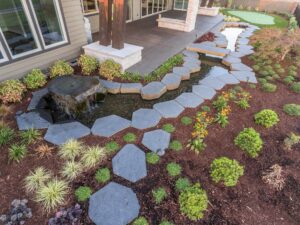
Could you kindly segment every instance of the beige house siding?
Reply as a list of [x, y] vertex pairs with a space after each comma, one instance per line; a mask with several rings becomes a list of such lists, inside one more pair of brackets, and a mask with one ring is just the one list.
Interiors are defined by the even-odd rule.
[[87, 40], [84, 27], [84, 24], [80, 0], [61, 0], [62, 10], [63, 14], [65, 18], [66, 25], [66, 29], [69, 36], [70, 42], [69, 44], [49, 51], [32, 56], [27, 56], [27, 58], [17, 61], [11, 63], [0, 67], [0, 81], [8, 79], [16, 78], [20, 78], [30, 71], [33, 68], [39, 68], [44, 69], [50, 66], [55, 61], [59, 59], [63, 59], [68, 60], [75, 58], [80, 55], [81, 51], [81, 47], [87, 43]]

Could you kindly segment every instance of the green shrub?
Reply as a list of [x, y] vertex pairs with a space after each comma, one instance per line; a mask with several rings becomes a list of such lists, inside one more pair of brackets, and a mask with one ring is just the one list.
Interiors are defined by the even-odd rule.
[[116, 77], [120, 77], [122, 74], [122, 69], [121, 65], [112, 60], [106, 60], [100, 64], [100, 68], [99, 72], [100, 76], [102, 76], [108, 79], [108, 80], [112, 80]]
[[263, 83], [262, 86], [262, 90], [266, 92], [275, 92], [277, 90], [277, 86], [275, 84], [267, 83]]
[[14, 134], [14, 130], [9, 127], [5, 125], [6, 126], [1, 126], [0, 129], [0, 146], [8, 144], [11, 140], [12, 141], [15, 135]]
[[168, 194], [166, 190], [164, 188], [160, 187], [161, 188], [158, 188], [154, 190], [152, 190], [152, 194], [155, 202], [156, 204], [160, 204], [167, 196]]
[[250, 82], [249, 87], [252, 89], [256, 89], [256, 84], [251, 84]]
[[58, 62], [53, 63], [55, 64], [50, 68], [50, 78], [53, 78], [58, 76], [71, 75], [74, 73], [74, 69], [65, 61], [61, 60], [56, 61]]
[[281, 68], [276, 71], [280, 74], [284, 74], [285, 73], [285, 69]]
[[183, 148], [183, 147], [180, 141], [176, 140], [173, 140], [170, 144], [169, 148], [177, 152], [181, 151]]
[[293, 91], [297, 93], [300, 93], [300, 82], [295, 82], [297, 83], [292, 84], [291, 89]]
[[234, 143], [244, 151], [246, 151], [250, 156], [254, 158], [257, 157], [262, 148], [263, 142], [261, 138], [259, 133], [257, 132], [252, 128], [245, 128], [244, 130], [240, 132], [238, 136], [235, 138]]
[[223, 181], [225, 185], [229, 187], [234, 186], [237, 184], [239, 177], [243, 175], [244, 173], [244, 168], [238, 162], [238, 161], [230, 159], [226, 157], [221, 157], [214, 160], [211, 165], [211, 171], [210, 173], [213, 181], [217, 183]]
[[163, 125], [162, 129], [167, 132], [169, 133], [173, 133], [175, 131], [175, 127], [171, 124], [169, 123], [164, 125]]
[[80, 202], [84, 202], [88, 200], [90, 197], [92, 193], [92, 191], [90, 187], [85, 186], [81, 186], [77, 188], [75, 192], [76, 199]]
[[98, 169], [95, 175], [95, 178], [98, 183], [105, 183], [111, 179], [111, 177], [110, 170], [107, 168], [101, 168], [103, 169]]
[[63, 166], [61, 172], [62, 176], [66, 178], [70, 181], [72, 181], [78, 177], [81, 173], [83, 170], [82, 164], [78, 162], [74, 161], [67, 161]]
[[13, 144], [8, 150], [8, 157], [10, 161], [14, 161], [19, 162], [25, 157], [27, 153], [27, 149], [25, 145], [21, 145]]
[[25, 86], [21, 81], [17, 80], [6, 80], [8, 81], [1, 82], [0, 85], [0, 100], [5, 104], [10, 103], [14, 103], [19, 102], [22, 100], [25, 90], [26, 92], [26, 88]]
[[210, 112], [211, 110], [209, 106], [204, 105], [204, 106], [201, 107], [201, 110], [205, 112]]
[[27, 131], [22, 131], [20, 134], [21, 140], [22, 138], [22, 143], [29, 145], [30, 144], [34, 143], [41, 138], [41, 132], [39, 130], [31, 128], [32, 129], [25, 130]]
[[159, 225], [174, 225], [174, 224], [166, 220], [162, 220], [164, 221], [161, 221]]
[[180, 165], [176, 163], [169, 163], [166, 168], [169, 175], [169, 176], [173, 177], [177, 176], [181, 174], [182, 169]]
[[288, 76], [291, 76], [295, 78], [296, 76], [297, 78], [297, 72], [296, 71], [292, 71], [292, 70], [288, 72]]
[[153, 152], [150, 152], [146, 154], [146, 161], [150, 164], [157, 164], [159, 162], [160, 158], [157, 154]]
[[86, 150], [83, 153], [81, 158], [81, 162], [83, 166], [85, 169], [89, 169], [94, 167], [99, 163], [103, 161], [106, 157], [106, 153], [104, 148], [100, 148], [99, 146], [93, 146], [91, 147], [90, 147]]
[[297, 71], [298, 70], [297, 66], [292, 65], [291, 66], [290, 65], [288, 69], [290, 70], [288, 71]]
[[86, 55], [81, 55], [79, 59], [78, 60], [78, 64], [81, 68], [83, 76], [84, 75], [89, 75], [98, 69], [98, 64], [99, 64], [96, 58]]
[[108, 154], [109, 153], [113, 153], [119, 150], [120, 148], [119, 144], [115, 141], [111, 141], [111, 142], [106, 143], [105, 148]]
[[260, 75], [264, 77], [268, 76], [269, 75], [268, 71], [264, 70], [263, 70], [259, 72]]
[[[291, 116], [300, 116], [300, 105], [296, 104], [285, 104], [283, 108], [284, 112]], [[1, 146], [1, 142], [0, 140], [0, 144]]]
[[42, 167], [39, 167], [34, 170], [35, 171], [30, 171], [29, 175], [24, 179], [25, 183], [25, 188], [28, 193], [33, 193], [31, 192], [35, 191], [45, 184], [51, 177], [51, 173], [46, 170], [46, 169]]
[[277, 69], [283, 68], [282, 67], [280, 64], [276, 63], [275, 65], [274, 63], [274, 68]]
[[258, 65], [253, 65], [252, 67], [254, 71], [259, 71], [260, 70], [260, 66]]
[[255, 113], [254, 120], [255, 118], [255, 123], [263, 126], [267, 128], [269, 128], [275, 125], [279, 122], [279, 118], [276, 112], [272, 110], [268, 109], [263, 109], [265, 110], [262, 110], [256, 114]]
[[186, 188], [191, 186], [191, 184], [188, 178], [180, 178], [176, 181], [175, 185], [176, 191], [181, 192], [186, 189]]
[[47, 83], [45, 74], [39, 69], [33, 69], [30, 73], [25, 76], [23, 80], [25, 84], [28, 89], [35, 89], [41, 87], [42, 87]]
[[45, 185], [43, 185], [37, 190], [36, 195], [36, 201], [40, 203], [45, 211], [48, 212], [65, 203], [65, 198], [68, 192], [68, 185], [65, 181], [56, 179], [54, 179], [50, 181]]
[[58, 155], [62, 158], [66, 160], [73, 160], [77, 157], [80, 156], [84, 147], [82, 143], [82, 142], [79, 141], [74, 139], [70, 139], [67, 141], [59, 147]]
[[141, 217], [137, 218], [132, 224], [133, 225], [149, 225], [148, 221], [145, 219], [147, 218]]
[[136, 141], [136, 135], [132, 133], [127, 133], [127, 134], [123, 136], [123, 140], [128, 143], [131, 143]]
[[192, 124], [193, 122], [193, 120], [189, 117], [185, 116], [181, 118], [181, 123], [187, 126]]
[[287, 84], [292, 84], [295, 80], [296, 79], [292, 76], [287, 76], [284, 78], [284, 82]]
[[196, 221], [204, 217], [204, 211], [206, 211], [208, 206], [208, 198], [205, 190], [202, 189], [199, 183], [197, 183], [192, 186], [188, 187], [181, 192], [179, 198], [180, 211], [192, 221]]

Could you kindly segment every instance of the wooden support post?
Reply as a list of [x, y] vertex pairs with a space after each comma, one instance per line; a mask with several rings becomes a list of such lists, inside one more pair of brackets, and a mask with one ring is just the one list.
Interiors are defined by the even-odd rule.
[[99, 2], [99, 42], [101, 45], [108, 46], [111, 44], [112, 28], [112, 0], [98, 0]]
[[127, 1], [125, 0], [114, 0], [114, 9], [113, 16], [112, 35], [112, 47], [116, 49], [120, 49], [124, 48], [124, 38], [125, 32], [126, 18], [126, 14], [127, 10], [126, 9], [127, 5]]
[[209, 0], [209, 2], [207, 6], [208, 8], [212, 8], [214, 3], [214, 0]]
[[202, 7], [206, 7], [207, 3], [208, 0], [202, 0], [200, 6]]

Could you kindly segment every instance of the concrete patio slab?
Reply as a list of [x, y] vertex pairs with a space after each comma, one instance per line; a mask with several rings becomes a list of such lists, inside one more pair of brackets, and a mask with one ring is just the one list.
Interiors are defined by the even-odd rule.
[[186, 62], [183, 64], [183, 67], [185, 67], [189, 69], [190, 71], [190, 73], [195, 73], [200, 71], [201, 69], [201, 67], [198, 63]]

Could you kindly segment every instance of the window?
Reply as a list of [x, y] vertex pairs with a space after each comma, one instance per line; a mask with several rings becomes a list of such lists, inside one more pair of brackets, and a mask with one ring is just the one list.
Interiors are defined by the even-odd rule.
[[29, 19], [29, 13], [25, 9], [24, 5], [25, 1], [19, 0], [12, 0], [8, 1], [0, 1], [0, 27], [10, 52], [13, 57], [17, 57], [20, 56], [25, 55], [35, 50], [39, 50], [39, 44], [38, 46], [37, 41], [36, 35], [33, 31], [33, 25]]
[[65, 34], [65, 30], [63, 26], [62, 19], [60, 12], [60, 10], [58, 10], [58, 4], [57, 0], [31, 0], [32, 4], [39, 27], [39, 31], [40, 31], [42, 36], [43, 42], [46, 48], [66, 41]]
[[82, 6], [82, 7], [84, 14], [89, 14], [98, 12], [98, 1], [96, 0], [81, 0]]
[[166, 9], [167, 0], [142, 0], [141, 7], [142, 7], [141, 12], [142, 10], [142, 17], [148, 16], [151, 15], [165, 11]]
[[7, 61], [7, 57], [4, 51], [4, 49], [1, 43], [0, 44], [0, 63]]

